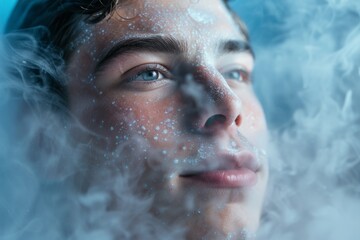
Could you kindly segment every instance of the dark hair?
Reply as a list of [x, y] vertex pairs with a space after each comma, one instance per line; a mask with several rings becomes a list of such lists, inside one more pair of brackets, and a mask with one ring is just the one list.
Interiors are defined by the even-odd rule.
[[[34, 38], [37, 44], [37, 49], [31, 49], [35, 55], [47, 55], [44, 49], [48, 52], [57, 53], [52, 56], [52, 59], [47, 58], [55, 67], [66, 64], [60, 64], [59, 61], [67, 61], [73, 51], [70, 43], [78, 37], [81, 32], [81, 23], [95, 24], [103, 20], [112, 14], [115, 8], [122, 4], [126, 4], [131, 1], [139, 1], [137, 0], [19, 0], [14, 9], [8, 21], [5, 29], [5, 33], [10, 33], [14, 32], [21, 33], [25, 32]], [[64, 80], [58, 80], [62, 74], [60, 70], [50, 73], [39, 67], [33, 66], [28, 69], [21, 72], [22, 78], [32, 79], [28, 86], [35, 85], [41, 87], [36, 90], [41, 90], [42, 95], [47, 93], [51, 98], [58, 97], [59, 107], [66, 108], [67, 102], [66, 85]], [[248, 37], [247, 31], [245, 26], [240, 19], [230, 8], [227, 3], [227, 0], [223, 0], [230, 13], [234, 18], [247, 39]], [[24, 62], [23, 58], [18, 60]], [[25, 69], [30, 67], [24, 66]]]
[[[64, 51], [64, 57], [66, 60], [69, 54], [67, 51], [68, 45], [80, 32], [78, 28], [78, 23], [81, 21], [92, 24], [97, 23], [109, 16], [119, 4], [126, 4], [130, 0], [30, 0], [19, 0], [7, 23], [5, 30], [5, 32], [10, 32], [16, 30], [26, 29], [38, 26], [44, 26], [49, 32], [50, 36], [48, 36], [54, 46], [60, 50]], [[228, 1], [224, 0], [225, 4], [244, 34], [248, 37], [246, 27], [236, 14], [231, 10], [227, 3]]]
[[[53, 47], [63, 51], [65, 55], [64, 58], [67, 59], [69, 53], [66, 52], [68, 43], [75, 38], [79, 33], [80, 35], [79, 22], [84, 22], [92, 24], [99, 22], [108, 16], [120, 2], [120, 0], [30, 0], [19, 0], [14, 9], [8, 21], [5, 29], [5, 33], [28, 29], [41, 26], [48, 30], [48, 34], [46, 37], [42, 36], [40, 40], [44, 43], [46, 42], [51, 43]], [[122, 3], [129, 0], [122, 0]]]

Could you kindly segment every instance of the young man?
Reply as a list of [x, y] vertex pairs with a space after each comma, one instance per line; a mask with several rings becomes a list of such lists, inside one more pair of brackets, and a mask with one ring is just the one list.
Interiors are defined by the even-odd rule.
[[[42, 101], [35, 100], [37, 106], [47, 105], [55, 114], [71, 116], [65, 122], [72, 140], [87, 150], [81, 151], [80, 166], [73, 176], [77, 191], [82, 194], [86, 194], [101, 186], [106, 190], [119, 176], [123, 176], [139, 198], [151, 198], [151, 204], [143, 212], [165, 226], [180, 226], [180, 235], [188, 239], [249, 239], [258, 227], [268, 174], [266, 159], [260, 150], [266, 147], [266, 125], [262, 109], [252, 89], [251, 76], [254, 60], [244, 26], [222, 0], [183, 1], [167, 0], [123, 1], [34, 1], [20, 0], [9, 22], [8, 32], [22, 31], [33, 39], [37, 47], [24, 65], [26, 86], [43, 95]], [[103, 206], [107, 211], [116, 213], [124, 203], [124, 197], [116, 194], [118, 186], [111, 189]], [[135, 228], [127, 239], [148, 239], [134, 233], [143, 230]], [[114, 232], [113, 239], [125, 239], [124, 235]], [[32, 58], [41, 59], [35, 67]]]

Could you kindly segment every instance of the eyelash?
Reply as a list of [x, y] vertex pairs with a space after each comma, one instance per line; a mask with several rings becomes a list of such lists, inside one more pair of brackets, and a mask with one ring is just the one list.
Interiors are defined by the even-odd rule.
[[[130, 77], [128, 77], [124, 80], [127, 82], [142, 82], [147, 83], [147, 84], [156, 82], [167, 79], [171, 79], [172, 77], [172, 75], [168, 69], [163, 66], [159, 64], [148, 64], [146, 65], [140, 66], [133, 70], [130, 70], [128, 75], [130, 75]], [[149, 72], [151, 72], [152, 71], [157, 72], [158, 77], [159, 75], [164, 76], [160, 79], [152, 80], [146, 81], [148, 80], [137, 80], [137, 78], [141, 77], [142, 74]], [[140, 69], [140, 70], [137, 69], [141, 68]], [[132, 72], [135, 71], [135, 73]]]
[[[234, 69], [227, 71], [223, 73], [222, 74], [225, 79], [228, 79], [237, 81], [241, 82], [248, 83], [251, 81], [249, 72], [243, 69], [241, 69], [237, 68], [239, 69]], [[240, 80], [230, 77], [227, 77], [226, 74], [229, 74], [233, 72], [235, 72], [239, 74], [239, 77], [243, 78]]]
[[[130, 83], [137, 84], [158, 85], [164, 83], [163, 81], [166, 80], [173, 79], [174, 77], [169, 70], [165, 67], [159, 64], [153, 63], [155, 64], [148, 64], [140, 66], [130, 70], [125, 74], [130, 77], [125, 77], [125, 82]], [[240, 83], [251, 83], [250, 73], [246, 70], [238, 67], [222, 73], [223, 77], [228, 80], [233, 80]], [[138, 80], [137, 78], [141, 77], [141, 75], [145, 73], [153, 71], [157, 73], [157, 79], [151, 80]], [[234, 72], [238, 74], [238, 78], [229, 75]], [[161, 77], [159, 80], [159, 75]]]

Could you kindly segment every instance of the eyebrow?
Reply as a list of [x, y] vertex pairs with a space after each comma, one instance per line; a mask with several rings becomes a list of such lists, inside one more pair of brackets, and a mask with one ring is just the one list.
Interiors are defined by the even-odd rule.
[[[178, 40], [171, 36], [160, 36], [142, 37], [138, 37], [122, 40], [116, 43], [101, 54], [97, 63], [95, 67], [95, 73], [99, 72], [114, 59], [119, 56], [126, 53], [143, 51], [152, 52], [158, 52], [174, 54], [181, 54], [187, 51], [188, 47], [185, 41]], [[220, 42], [218, 46], [218, 52], [221, 54], [231, 53], [248, 52], [254, 57], [253, 51], [250, 45], [247, 41], [241, 40], [225, 40]]]
[[148, 52], [159, 52], [175, 54], [180, 54], [186, 52], [187, 48], [187, 44], [184, 42], [174, 38], [170, 36], [153, 36], [149, 37], [141, 37], [126, 39], [118, 42], [108, 49], [102, 54], [100, 56], [95, 68], [95, 72], [102, 71], [100, 70], [106, 66], [109, 62], [120, 55], [131, 52], [147, 51]]
[[254, 52], [249, 42], [248, 41], [240, 40], [227, 40], [221, 42], [218, 48], [218, 50], [220, 53], [221, 54], [231, 53], [248, 52], [253, 56], [251, 57], [255, 57]]

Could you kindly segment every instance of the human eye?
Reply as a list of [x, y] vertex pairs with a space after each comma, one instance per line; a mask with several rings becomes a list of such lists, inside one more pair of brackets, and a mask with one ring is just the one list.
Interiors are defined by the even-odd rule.
[[173, 76], [168, 68], [160, 64], [154, 63], [144, 64], [134, 67], [122, 74], [120, 81], [122, 86], [126, 89], [130, 89], [138, 91], [148, 91], [156, 89], [162, 87], [166, 86], [170, 86], [169, 84], [174, 80]]
[[163, 79], [165, 77], [157, 70], [147, 70], [143, 72], [142, 72], [135, 76], [135, 78], [131, 81], [154, 81]]
[[234, 69], [228, 70], [223, 72], [222, 75], [225, 79], [230, 80], [234, 80], [240, 82], [249, 83], [250, 81], [250, 73], [246, 70], [242, 68], [236, 68]]
[[125, 80], [127, 83], [136, 82], [150, 83], [152, 82], [166, 80], [171, 78], [171, 74], [169, 70], [163, 66], [159, 64], [146, 64], [134, 68], [130, 70], [126, 73], [124, 75]]

